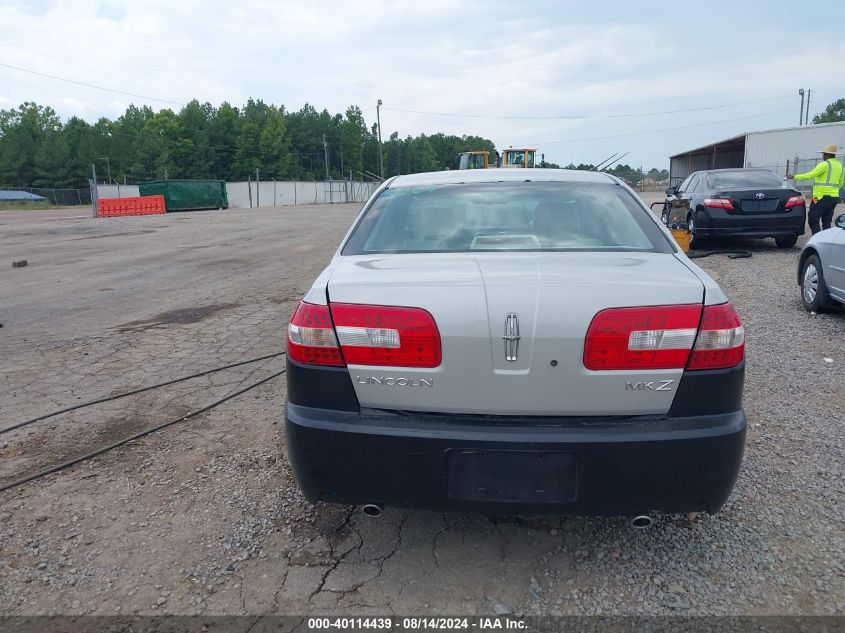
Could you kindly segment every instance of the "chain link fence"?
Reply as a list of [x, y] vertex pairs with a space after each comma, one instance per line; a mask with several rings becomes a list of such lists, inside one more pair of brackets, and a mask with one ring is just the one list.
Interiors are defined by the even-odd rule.
[[[746, 167], [769, 169], [784, 178], [788, 172], [791, 175], [805, 173], [811, 171], [821, 160], [821, 156], [817, 155], [812, 157], [802, 158], [798, 156], [771, 164], [747, 164]], [[784, 182], [807, 195], [811, 193], [813, 186], [813, 180], [792, 180]], [[845, 199], [845, 187], [839, 196]]]
[[[91, 205], [91, 188], [78, 189], [74, 188], [49, 188], [27, 187], [0, 187], [0, 204], [7, 206], [34, 206], [59, 207]], [[17, 197], [13, 192], [21, 192], [31, 195]]]
[[614, 171], [608, 172], [623, 179], [633, 188], [641, 192], [650, 192], [663, 191], [667, 186], [666, 181], [660, 181], [652, 177], [646, 172], [639, 170], [632, 170], [619, 172]]

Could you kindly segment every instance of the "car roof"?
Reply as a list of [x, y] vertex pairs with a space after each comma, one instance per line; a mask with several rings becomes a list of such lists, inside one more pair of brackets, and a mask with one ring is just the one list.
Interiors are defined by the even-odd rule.
[[714, 173], [737, 172], [761, 172], [776, 173], [770, 169], [761, 167], [755, 168], [751, 168], [727, 168], [704, 170], [702, 170], [698, 173], [705, 173], [709, 174]]
[[557, 182], [576, 182], [614, 184], [618, 184], [618, 180], [606, 173], [593, 171], [570, 170], [539, 168], [493, 168], [491, 169], [463, 170], [454, 170], [411, 174], [397, 177], [389, 181], [388, 188], [410, 187], [432, 185], [532, 181]]

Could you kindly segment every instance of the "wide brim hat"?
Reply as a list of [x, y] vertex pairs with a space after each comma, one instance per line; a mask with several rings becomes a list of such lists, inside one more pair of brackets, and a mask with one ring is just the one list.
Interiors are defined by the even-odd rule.
[[828, 154], [836, 154], [838, 150], [837, 146], [834, 144], [829, 144], [823, 148], [819, 153]]

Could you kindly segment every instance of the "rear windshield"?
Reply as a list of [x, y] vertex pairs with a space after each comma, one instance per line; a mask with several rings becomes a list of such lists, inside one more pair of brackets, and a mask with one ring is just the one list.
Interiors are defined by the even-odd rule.
[[459, 184], [386, 189], [374, 201], [354, 229], [341, 252], [345, 255], [392, 253], [494, 251], [616, 251], [673, 252], [669, 242], [646, 211], [620, 186], [612, 184], [553, 182]]
[[764, 170], [758, 171], [746, 170], [739, 170], [737, 171], [715, 172], [709, 174], [710, 183], [714, 189], [755, 188], [783, 188], [783, 179], [773, 172]]

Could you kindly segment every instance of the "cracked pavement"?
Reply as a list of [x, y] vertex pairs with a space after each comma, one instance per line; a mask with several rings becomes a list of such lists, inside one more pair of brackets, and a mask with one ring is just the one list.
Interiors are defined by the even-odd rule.
[[[632, 530], [625, 518], [511, 517], [387, 510], [379, 520], [366, 517], [356, 508], [307, 503], [298, 491], [285, 458], [281, 419], [286, 383], [279, 377], [214, 409], [104, 455], [0, 495], [0, 614], [61, 614], [639, 614], [780, 614], [841, 613], [845, 608], [843, 539], [842, 408], [843, 385], [842, 315], [809, 317], [801, 311], [792, 280], [794, 254], [763, 245], [745, 262], [714, 258], [699, 260], [730, 295], [750, 330], [746, 405], [751, 423], [746, 461], [737, 488], [723, 512], [711, 518], [661, 517], [650, 531]], [[83, 401], [282, 350], [287, 317], [330, 257], [358, 210], [358, 204], [201, 212], [100, 220], [59, 213], [0, 212], [0, 427]], [[65, 414], [0, 436], [0, 484], [196, 409], [280, 369], [283, 359], [273, 358]], [[812, 415], [805, 410], [793, 376], [814, 376]], [[792, 340], [779, 340], [771, 334], [787, 319]], [[27, 268], [11, 269], [15, 259], [28, 259]]]

